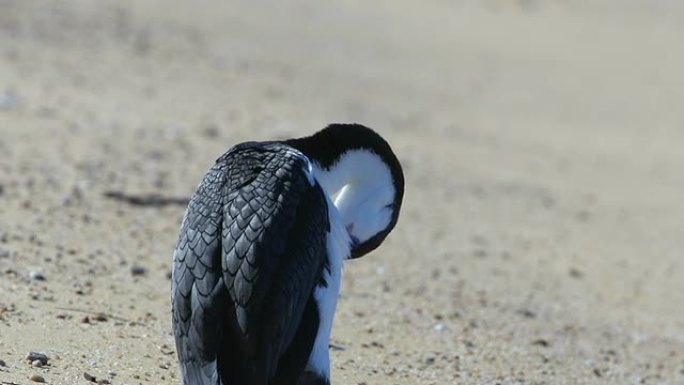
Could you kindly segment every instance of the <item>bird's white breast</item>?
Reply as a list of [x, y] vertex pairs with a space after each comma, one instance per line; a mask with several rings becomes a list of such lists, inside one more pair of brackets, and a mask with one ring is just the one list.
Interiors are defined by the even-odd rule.
[[307, 366], [307, 370], [321, 374], [326, 378], [330, 378], [329, 343], [337, 301], [340, 292], [343, 262], [350, 255], [350, 238], [339, 213], [332, 202], [330, 197], [326, 196], [328, 206], [330, 230], [327, 240], [327, 248], [330, 271], [324, 271], [323, 279], [327, 282], [327, 286], [318, 285], [314, 290], [314, 298], [317, 303], [319, 314], [319, 326], [313, 348], [311, 352]]

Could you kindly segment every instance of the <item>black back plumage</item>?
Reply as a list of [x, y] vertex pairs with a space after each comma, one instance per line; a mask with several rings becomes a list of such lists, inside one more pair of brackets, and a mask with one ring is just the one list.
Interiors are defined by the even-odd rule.
[[[279, 383], [280, 370], [277, 365], [282, 356], [292, 361], [287, 349], [302, 349], [302, 344], [313, 344], [314, 334], [298, 335], [297, 344], [291, 344], [303, 314], [312, 314], [310, 296], [327, 262], [326, 237], [329, 227], [326, 200], [321, 187], [311, 184], [306, 172], [306, 160], [281, 143], [259, 143], [251, 142], [236, 146], [218, 159], [215, 165], [205, 176], [191, 199], [183, 221], [174, 257], [173, 292], [173, 324], [181, 368], [188, 384], [256, 384]], [[303, 367], [305, 363], [295, 360], [290, 365]]]

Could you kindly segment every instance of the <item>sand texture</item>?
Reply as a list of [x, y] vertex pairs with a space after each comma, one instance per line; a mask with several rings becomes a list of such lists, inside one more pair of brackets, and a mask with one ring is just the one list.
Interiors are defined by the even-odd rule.
[[[175, 201], [143, 206], [105, 196], [107, 192], [186, 199], [214, 160], [236, 142], [307, 136], [330, 122], [359, 122], [375, 128], [392, 144], [405, 169], [407, 191], [399, 224], [381, 248], [362, 259], [347, 263], [333, 336], [333, 383], [337, 385], [452, 384], [684, 384], [684, 2], [673, 0], [570, 0], [287, 1], [0, 0], [0, 384], [29, 384], [40, 375], [48, 384], [180, 384], [170, 321], [170, 269], [172, 252], [185, 206]], [[47, 364], [25, 358], [30, 351], [47, 354]]]

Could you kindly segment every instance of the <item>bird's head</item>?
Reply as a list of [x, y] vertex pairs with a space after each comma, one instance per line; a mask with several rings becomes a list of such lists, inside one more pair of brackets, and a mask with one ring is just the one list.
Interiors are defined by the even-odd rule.
[[369, 128], [356, 124], [333, 124], [309, 137], [288, 140], [284, 142], [304, 153], [314, 165], [314, 176], [338, 210], [352, 241], [351, 258], [361, 257], [379, 246], [397, 223], [404, 192], [404, 177], [400, 163], [387, 142], [379, 135]]

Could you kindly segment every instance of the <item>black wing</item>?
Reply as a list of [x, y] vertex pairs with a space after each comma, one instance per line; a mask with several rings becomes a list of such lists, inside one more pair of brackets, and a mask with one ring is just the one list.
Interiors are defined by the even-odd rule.
[[290, 344], [299, 324], [308, 299], [327, 262], [326, 235], [329, 230], [327, 207], [324, 193], [318, 185], [312, 186], [306, 174], [306, 160], [294, 155], [283, 145], [252, 143], [237, 147], [225, 154], [207, 174], [190, 201], [181, 229], [178, 244], [175, 251], [172, 290], [174, 332], [183, 376], [186, 384], [265, 384], [273, 375], [279, 360]]

